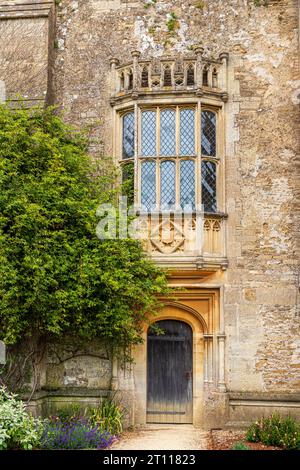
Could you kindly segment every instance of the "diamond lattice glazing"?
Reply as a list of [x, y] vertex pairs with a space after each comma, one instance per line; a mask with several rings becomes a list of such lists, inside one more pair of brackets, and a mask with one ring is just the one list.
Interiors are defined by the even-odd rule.
[[175, 155], [176, 149], [175, 131], [176, 125], [176, 114], [174, 110], [166, 109], [168, 110], [162, 110], [160, 114], [160, 156], [168, 156]]
[[201, 138], [202, 155], [209, 156], [216, 156], [216, 116], [214, 112], [208, 111], [203, 111], [202, 114], [202, 140]]
[[141, 202], [143, 207], [150, 211], [155, 206], [156, 202], [156, 166], [155, 162], [151, 161], [146, 162], [142, 163], [141, 178], [142, 182], [141, 195]]
[[184, 156], [193, 155], [195, 154], [195, 111], [192, 109], [184, 109], [180, 111], [180, 155]]
[[204, 161], [202, 164], [202, 203], [205, 212], [217, 212], [216, 187], [216, 165], [211, 162]]
[[123, 146], [122, 155], [123, 159], [132, 158], [134, 155], [134, 146], [135, 134], [134, 130], [135, 124], [134, 113], [132, 113], [134, 112], [128, 113], [123, 116], [123, 129], [122, 148]]
[[189, 209], [195, 209], [195, 165], [194, 161], [190, 160], [185, 160], [180, 163], [180, 203], [183, 210], [187, 205]]
[[160, 180], [161, 186], [161, 209], [172, 209], [175, 205], [175, 163], [172, 161], [163, 161], [160, 166], [161, 176]]
[[143, 111], [142, 114], [141, 125], [142, 129], [142, 133], [141, 137], [142, 141], [141, 150], [142, 156], [156, 156], [156, 111]]

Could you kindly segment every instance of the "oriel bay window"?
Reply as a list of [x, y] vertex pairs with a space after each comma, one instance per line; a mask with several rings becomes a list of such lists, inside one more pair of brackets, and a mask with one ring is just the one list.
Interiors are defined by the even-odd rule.
[[127, 110], [120, 115], [122, 139], [119, 152], [123, 175], [123, 180], [131, 203], [134, 195], [136, 205], [146, 211], [183, 210], [193, 211], [202, 209], [207, 213], [216, 213], [218, 209], [217, 178], [219, 161], [218, 148], [218, 110], [207, 108], [203, 105], [180, 105], [141, 107], [136, 106], [135, 110]]

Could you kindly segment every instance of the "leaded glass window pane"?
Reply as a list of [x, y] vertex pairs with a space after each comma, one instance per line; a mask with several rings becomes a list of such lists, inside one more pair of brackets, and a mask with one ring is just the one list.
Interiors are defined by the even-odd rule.
[[195, 164], [193, 160], [185, 160], [180, 162], [180, 203], [183, 210], [187, 205], [191, 209], [195, 209]]
[[216, 156], [216, 114], [210, 111], [202, 111], [202, 139], [201, 143], [202, 151], [202, 155], [209, 156]]
[[176, 124], [176, 116], [175, 111], [170, 109], [166, 109], [161, 111], [160, 116], [160, 155], [162, 156], [175, 155], [176, 151], [176, 140], [175, 136]]
[[195, 155], [195, 111], [192, 109], [181, 109], [180, 112], [180, 155], [184, 156], [191, 155]]
[[202, 164], [202, 203], [205, 212], [216, 212], [217, 210], [216, 184], [216, 166], [213, 162], [203, 161]]
[[151, 161], [142, 162], [141, 177], [142, 182], [141, 187], [141, 201], [142, 205], [149, 211], [155, 207], [156, 201], [156, 166], [155, 162]]
[[123, 159], [132, 158], [134, 155], [134, 151], [135, 129], [135, 124], [134, 113], [132, 113], [134, 112], [128, 113], [123, 116], [123, 126], [122, 147], [123, 147], [122, 151], [122, 155]]
[[161, 177], [160, 175], [161, 193], [161, 209], [170, 209], [174, 208], [175, 204], [175, 162], [171, 161], [163, 161], [160, 166], [160, 171]]
[[141, 121], [141, 152], [142, 156], [156, 156], [156, 111], [143, 111]]
[[133, 161], [128, 163], [122, 165], [122, 194], [127, 197], [127, 201], [130, 206], [134, 203], [134, 165]]

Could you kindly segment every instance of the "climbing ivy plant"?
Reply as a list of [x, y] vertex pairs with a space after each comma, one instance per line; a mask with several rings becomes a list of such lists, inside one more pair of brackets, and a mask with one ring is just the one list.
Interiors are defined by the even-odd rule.
[[38, 338], [43, 341], [62, 338], [66, 335], [72, 335], [86, 342], [97, 337], [115, 348], [127, 348], [140, 341], [141, 324], [153, 314], [159, 306], [157, 296], [167, 292], [165, 275], [144, 254], [140, 243], [133, 239], [99, 240], [96, 235], [97, 218], [96, 211], [99, 204], [115, 201], [114, 181], [113, 175], [101, 166], [92, 163], [87, 153], [87, 141], [84, 135], [66, 125], [53, 109], [27, 111], [23, 109], [11, 110], [8, 106], [0, 105], [0, 338], [8, 344], [14, 344], [25, 338]]

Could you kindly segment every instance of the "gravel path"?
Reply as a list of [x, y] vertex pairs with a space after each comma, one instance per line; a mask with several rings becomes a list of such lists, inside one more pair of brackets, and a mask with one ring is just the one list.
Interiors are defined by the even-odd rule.
[[206, 450], [208, 446], [209, 433], [205, 431], [195, 428], [191, 425], [147, 425], [147, 426], [133, 432], [125, 433], [118, 442], [113, 445], [112, 450]]

